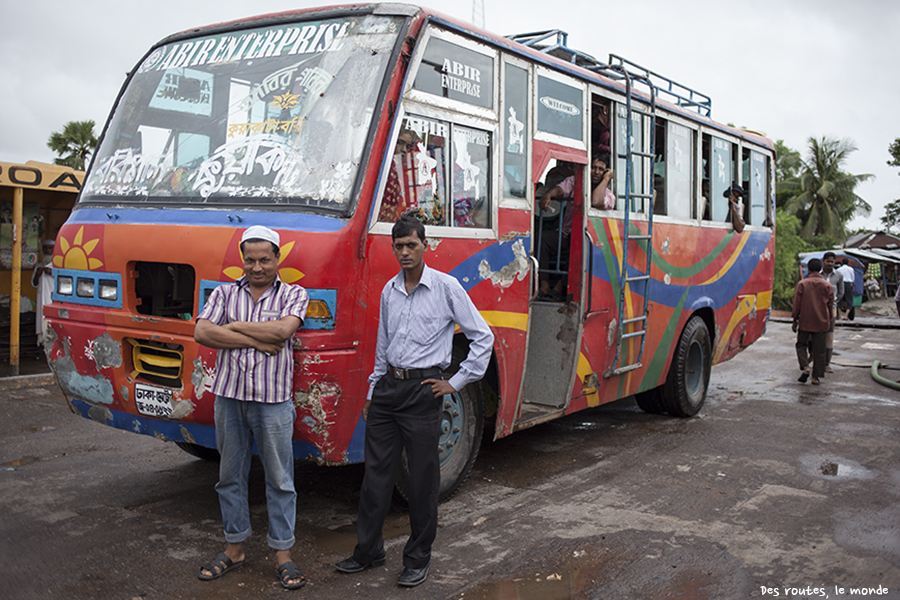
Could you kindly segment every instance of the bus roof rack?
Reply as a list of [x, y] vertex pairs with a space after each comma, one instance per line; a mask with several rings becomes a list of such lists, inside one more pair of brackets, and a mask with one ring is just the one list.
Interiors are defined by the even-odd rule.
[[592, 71], [600, 73], [614, 80], [624, 80], [626, 71], [633, 83], [642, 84], [651, 89], [658, 96], [683, 108], [695, 111], [702, 116], [711, 117], [711, 98], [706, 95], [617, 55], [610, 53], [608, 63], [602, 63], [592, 56], [583, 52], [568, 47], [568, 34], [564, 31], [555, 29], [505, 36], [509, 39], [557, 57]]

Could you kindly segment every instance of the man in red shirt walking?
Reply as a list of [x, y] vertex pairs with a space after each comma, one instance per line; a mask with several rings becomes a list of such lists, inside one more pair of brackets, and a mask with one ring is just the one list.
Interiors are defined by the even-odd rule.
[[807, 343], [812, 342], [812, 384], [818, 385], [825, 372], [826, 362], [826, 336], [831, 324], [834, 307], [834, 288], [819, 274], [823, 264], [819, 259], [813, 258], [808, 262], [809, 276], [797, 284], [793, 300], [792, 321], [792, 330], [797, 333], [796, 351], [802, 373], [799, 380], [803, 384], [810, 378], [810, 370]]

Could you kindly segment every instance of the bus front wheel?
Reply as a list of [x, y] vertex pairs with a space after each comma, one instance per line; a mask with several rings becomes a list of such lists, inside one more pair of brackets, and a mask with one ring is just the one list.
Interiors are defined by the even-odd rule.
[[662, 400], [666, 410], [670, 415], [678, 417], [693, 417], [699, 412], [705, 402], [711, 370], [712, 354], [710, 335], [705, 323], [701, 317], [693, 316], [689, 320], [682, 333], [675, 351], [665, 384], [661, 388]]
[[209, 448], [192, 443], [186, 442], [175, 442], [176, 445], [185, 452], [203, 460], [208, 461], [219, 461], [220, 457], [219, 452], [213, 448]]
[[[441, 402], [440, 436], [438, 449], [440, 465], [440, 475], [439, 502], [446, 502], [460, 489], [467, 478], [477, 457], [480, 448], [484, 426], [484, 407], [483, 394], [480, 381], [477, 381], [452, 394], [445, 395]], [[402, 500], [408, 501], [410, 489], [409, 483], [410, 479], [406, 455], [404, 450], [395, 488]], [[452, 373], [466, 355], [464, 349], [454, 349]], [[450, 373], [445, 373], [444, 378], [449, 379]]]

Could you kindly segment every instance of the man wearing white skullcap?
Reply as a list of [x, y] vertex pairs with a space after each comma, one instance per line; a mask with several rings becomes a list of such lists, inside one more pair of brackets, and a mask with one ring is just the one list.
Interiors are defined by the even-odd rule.
[[276, 553], [276, 567], [281, 584], [286, 590], [302, 587], [306, 581], [301, 569], [291, 560], [296, 512], [292, 439], [296, 410], [292, 401], [293, 337], [306, 315], [309, 294], [302, 287], [283, 283], [278, 276], [280, 237], [277, 232], [263, 226], [251, 226], [242, 235], [240, 245], [245, 274], [233, 284], [215, 287], [197, 319], [194, 336], [198, 343], [217, 350], [215, 379], [212, 390], [216, 395], [215, 408], [216, 443], [221, 456], [217, 486], [227, 549], [201, 568], [197, 576], [204, 581], [215, 579], [244, 563], [243, 543], [251, 534], [247, 486], [251, 451], [255, 441], [265, 473], [269, 525], [267, 543]]

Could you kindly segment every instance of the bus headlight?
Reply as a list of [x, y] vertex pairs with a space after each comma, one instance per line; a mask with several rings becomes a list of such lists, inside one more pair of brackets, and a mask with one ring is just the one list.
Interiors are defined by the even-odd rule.
[[64, 276], [60, 275], [57, 279], [57, 293], [61, 295], [65, 295], [70, 296], [73, 294], [73, 278], [70, 276]]
[[76, 295], [85, 298], [94, 298], [95, 283], [93, 279], [81, 278], [77, 278], [76, 291]]
[[116, 281], [110, 280], [99, 280], [99, 298], [108, 301], [117, 301], [118, 287]]

